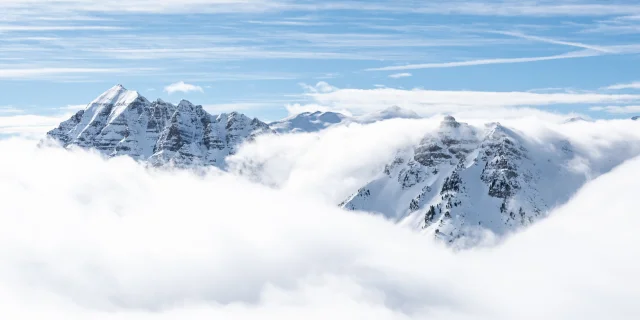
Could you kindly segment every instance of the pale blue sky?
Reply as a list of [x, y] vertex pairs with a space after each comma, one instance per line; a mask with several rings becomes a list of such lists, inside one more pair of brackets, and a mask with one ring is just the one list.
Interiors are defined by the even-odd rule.
[[[0, 0], [0, 114], [54, 114], [78, 108], [118, 82], [150, 99], [160, 98], [173, 103], [185, 98], [214, 112], [237, 110], [269, 120], [284, 117], [289, 112], [318, 108], [346, 109], [356, 113], [395, 104], [427, 114], [462, 108], [513, 107], [525, 106], [564, 112], [580, 112], [595, 118], [629, 117], [640, 112], [640, 80], [640, 1], [337, 1], [171, 0], [93, 1], [81, 0], [47, 1]], [[498, 92], [495, 100], [486, 92]]]

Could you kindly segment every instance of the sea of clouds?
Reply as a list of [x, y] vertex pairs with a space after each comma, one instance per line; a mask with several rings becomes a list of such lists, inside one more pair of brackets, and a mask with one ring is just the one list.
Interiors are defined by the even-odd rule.
[[[605, 121], [563, 124], [517, 120], [508, 123], [544, 145], [549, 139], [568, 138], [575, 147], [593, 156], [572, 165], [588, 174], [608, 172], [590, 181], [565, 205], [556, 209], [548, 218], [494, 246], [455, 251], [429, 238], [370, 214], [342, 211], [335, 203], [377, 173], [398, 148], [414, 145], [438, 123], [436, 119], [385, 122], [367, 126], [356, 125], [317, 134], [304, 134], [262, 139], [242, 149], [232, 160], [232, 174], [214, 170], [204, 174], [149, 169], [127, 158], [105, 159], [91, 152], [36, 147], [35, 141], [16, 138], [0, 140], [0, 314], [7, 319], [555, 319], [637, 319], [640, 315], [637, 302], [640, 297], [640, 219], [637, 196], [640, 184], [640, 124], [630, 121]], [[626, 158], [630, 159], [612, 169], [611, 160]]]

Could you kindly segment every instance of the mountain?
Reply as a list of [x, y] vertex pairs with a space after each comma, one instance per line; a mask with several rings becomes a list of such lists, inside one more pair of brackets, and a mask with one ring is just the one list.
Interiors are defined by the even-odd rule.
[[394, 106], [389, 108], [372, 113], [355, 116], [348, 116], [340, 113], [332, 112], [306, 112], [277, 121], [270, 123], [269, 126], [277, 132], [282, 133], [310, 132], [314, 132], [338, 125], [343, 125], [351, 123], [367, 124], [375, 122], [398, 118], [409, 119], [416, 119], [421, 117], [413, 111]]
[[269, 126], [277, 132], [282, 133], [313, 132], [319, 131], [327, 128], [331, 126], [345, 122], [350, 121], [350, 117], [347, 116], [340, 113], [330, 112], [322, 112], [318, 111], [312, 113], [306, 112], [283, 119], [269, 124]]
[[135, 91], [128, 90], [121, 85], [116, 85], [102, 94], [59, 126], [47, 133], [47, 137], [56, 141], [66, 148], [75, 148], [94, 149], [109, 157], [125, 155], [158, 167], [167, 164], [179, 167], [206, 166], [226, 167], [225, 158], [235, 153], [240, 145], [245, 141], [251, 141], [258, 135], [269, 133], [315, 132], [335, 125], [351, 123], [367, 123], [400, 117], [407, 118], [419, 117], [414, 113], [395, 107], [371, 114], [358, 117], [350, 117], [336, 112], [324, 112], [304, 113], [275, 122], [269, 125], [255, 118], [251, 119], [242, 114], [235, 112], [211, 115], [201, 107], [183, 99], [177, 106], [159, 99], [151, 102]]
[[501, 235], [533, 223], [543, 217], [555, 206], [566, 202], [577, 189], [585, 183], [587, 178], [584, 172], [572, 169], [574, 159], [584, 159], [567, 140], [559, 139], [543, 145], [535, 143], [517, 131], [494, 122], [479, 128], [456, 121], [453, 117], [446, 116], [435, 133], [427, 134], [416, 147], [399, 151], [394, 160], [385, 167], [378, 177], [361, 188], [340, 205], [349, 210], [359, 210], [379, 213], [394, 221], [430, 234], [449, 243], [464, 244], [473, 244], [481, 239], [486, 230]]
[[358, 116], [354, 118], [355, 122], [363, 124], [376, 122], [385, 120], [394, 119], [417, 119], [421, 118], [418, 114], [410, 110], [404, 109], [397, 106], [393, 106], [376, 112], [375, 112]]
[[109, 157], [126, 155], [138, 160], [146, 161], [155, 166], [169, 164], [181, 167], [200, 165], [211, 165], [223, 168], [226, 156], [235, 153], [239, 145], [246, 140], [251, 140], [257, 135], [272, 132], [268, 125], [256, 119], [251, 119], [242, 114], [234, 112], [228, 114], [210, 115], [201, 108], [183, 99], [177, 106], [158, 99], [152, 103], [135, 91], [126, 90], [122, 85], [116, 85], [91, 102], [85, 109], [80, 111], [54, 129], [47, 133], [48, 137], [59, 142], [66, 148], [80, 147], [94, 149]]
[[590, 120], [588, 120], [582, 117], [573, 117], [564, 121], [564, 123], [568, 123], [585, 122], [590, 122]]

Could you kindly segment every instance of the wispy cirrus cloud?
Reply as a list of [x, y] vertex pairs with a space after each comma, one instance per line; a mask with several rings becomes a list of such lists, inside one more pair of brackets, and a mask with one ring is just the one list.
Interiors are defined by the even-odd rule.
[[584, 58], [602, 55], [602, 53], [591, 50], [581, 50], [557, 55], [533, 57], [511, 58], [478, 59], [474, 60], [448, 62], [430, 63], [414, 64], [373, 68], [365, 69], [365, 71], [389, 71], [412, 70], [422, 69], [443, 68], [448, 68], [474, 66], [483, 65], [506, 64], [545, 61], [563, 59]]
[[154, 68], [114, 68], [96, 67], [92, 68], [70, 67], [34, 67], [30, 68], [0, 68], [0, 79], [31, 79], [46, 76], [78, 75], [85, 74], [92, 74], [111, 73], [115, 74], [120, 73], [128, 73], [142, 71], [146, 71], [157, 70]]
[[16, 114], [23, 113], [24, 111], [24, 110], [16, 108], [12, 106], [0, 106], [0, 115], [5, 114]]
[[193, 92], [204, 92], [203, 88], [199, 86], [191, 84], [185, 83], [184, 81], [180, 81], [180, 82], [173, 83], [169, 85], [165, 86], [164, 91], [170, 94], [172, 94], [178, 92], [186, 93]]
[[310, 12], [319, 11], [347, 11], [410, 12], [429, 14], [457, 14], [487, 16], [601, 16], [635, 14], [640, 13], [640, 9], [636, 5], [623, 2], [604, 3], [593, 1], [574, 2], [570, 0], [550, 1], [544, 0], [520, 2], [513, 1], [507, 2], [498, 2], [483, 0], [473, 0], [449, 2], [427, 2], [418, 4], [401, 2], [393, 6], [383, 1], [369, 1], [357, 0], [346, 2], [333, 1], [317, 2], [301, 2], [282, 0], [267, 1], [253, 0], [164, 0], [160, 1], [144, 0], [131, 0], [126, 6], [113, 2], [98, 2], [87, 0], [48, 1], [40, 0], [23, 1], [19, 0], [5, 0], [0, 3], [0, 7], [21, 13], [27, 8], [34, 10], [47, 10], [59, 13], [93, 13], [97, 12], [118, 13], [167, 13], [171, 14], [184, 13], [240, 13], [306, 11]]
[[503, 31], [491, 31], [491, 33], [506, 35], [524, 39], [547, 43], [554, 44], [562, 45], [580, 48], [597, 51], [604, 53], [615, 53], [616, 51], [612, 49], [605, 46], [593, 45], [578, 42], [568, 41], [559, 40], [550, 38], [524, 34], [519, 32]]
[[[306, 96], [311, 100], [310, 104], [322, 106], [329, 109], [338, 110], [347, 109], [354, 113], [364, 113], [382, 109], [395, 105], [412, 110], [425, 115], [446, 112], [456, 112], [515, 107], [541, 107], [553, 105], [609, 104], [640, 103], [640, 94], [610, 94], [587, 92], [531, 92], [515, 91], [511, 92], [487, 91], [459, 91], [385, 88], [365, 89], [342, 89], [326, 84], [333, 89], [325, 92], [308, 90]], [[301, 106], [296, 109], [303, 109]]]
[[129, 29], [125, 27], [115, 26], [85, 25], [0, 25], [0, 32], [28, 31], [36, 32], [41, 31], [119, 31]]

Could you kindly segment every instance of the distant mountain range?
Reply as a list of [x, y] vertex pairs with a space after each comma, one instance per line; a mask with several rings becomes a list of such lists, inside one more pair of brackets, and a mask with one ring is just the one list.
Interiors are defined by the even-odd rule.
[[340, 113], [332, 112], [306, 112], [286, 118], [282, 120], [270, 123], [269, 126], [277, 132], [284, 133], [307, 132], [312, 132], [317, 131], [341, 124], [355, 123], [366, 124], [395, 118], [412, 119], [420, 118], [419, 115], [412, 111], [393, 106], [389, 108], [376, 112], [359, 116], [348, 116]]
[[[553, 207], [565, 203], [587, 180], [585, 173], [574, 169], [576, 159], [588, 162], [593, 175], [604, 173], [640, 151], [632, 146], [622, 148], [609, 156], [596, 158], [575, 148], [569, 140], [558, 139], [541, 144], [533, 142], [517, 130], [497, 123], [489, 123], [482, 127], [471, 126], [447, 115], [434, 133], [427, 134], [418, 145], [397, 152], [394, 160], [386, 165], [379, 175], [361, 187], [339, 205], [345, 209], [375, 212], [401, 224], [435, 236], [443, 241], [458, 245], [472, 245], [480, 241], [486, 231], [501, 235], [533, 223], [545, 216]], [[235, 153], [243, 142], [254, 140], [259, 135], [318, 131], [340, 125], [355, 123], [364, 124], [396, 118], [420, 118], [414, 112], [394, 107], [363, 116], [350, 116], [333, 112], [307, 112], [268, 124], [236, 112], [211, 115], [201, 107], [184, 100], [176, 105], [159, 100], [150, 101], [133, 91], [118, 85], [105, 92], [80, 111], [48, 133], [48, 137], [68, 148], [94, 149], [109, 157], [125, 155], [154, 166], [196, 167], [212, 165], [226, 170], [225, 158]], [[586, 122], [584, 118], [570, 118], [565, 123]]]
[[330, 112], [305, 113], [268, 124], [256, 118], [251, 119], [243, 114], [235, 112], [212, 115], [208, 113], [201, 107], [183, 99], [177, 106], [161, 100], [150, 101], [135, 91], [127, 90], [121, 85], [116, 85], [89, 103], [85, 109], [80, 111], [46, 134], [66, 148], [78, 148], [94, 149], [109, 157], [125, 155], [141, 161], [145, 161], [155, 166], [172, 165], [177, 167], [206, 166], [214, 166], [225, 169], [225, 157], [235, 153], [241, 144], [263, 134], [310, 132], [322, 130], [335, 125], [351, 123], [369, 123], [394, 118], [418, 118], [417, 114], [397, 107], [393, 107], [373, 114], [356, 117]]

